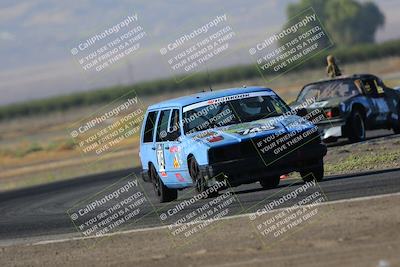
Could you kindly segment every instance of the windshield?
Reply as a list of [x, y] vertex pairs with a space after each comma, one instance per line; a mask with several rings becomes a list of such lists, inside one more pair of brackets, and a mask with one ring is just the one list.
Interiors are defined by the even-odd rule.
[[326, 100], [330, 98], [334, 98], [349, 97], [359, 94], [359, 93], [352, 80], [339, 80], [335, 81], [332, 81], [314, 84], [306, 85], [301, 92], [298, 97], [297, 102], [303, 102], [309, 99], [315, 98], [315, 101], [321, 101]]
[[257, 93], [238, 95], [238, 97], [233, 96], [225, 97], [222, 101], [218, 99], [209, 100], [204, 103], [198, 103], [184, 108], [184, 114], [183, 119], [185, 134], [218, 127], [245, 122], [248, 122], [270, 117], [278, 116], [290, 110], [288, 106], [276, 95], [270, 92], [257, 92]]

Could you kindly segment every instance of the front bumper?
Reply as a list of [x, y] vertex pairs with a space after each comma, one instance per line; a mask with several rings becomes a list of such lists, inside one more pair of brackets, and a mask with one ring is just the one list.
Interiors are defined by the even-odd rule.
[[342, 137], [344, 136], [344, 132], [345, 120], [341, 119], [334, 119], [330, 120], [322, 121], [318, 123], [316, 123], [322, 140], [326, 140], [330, 138], [337, 138]]
[[310, 144], [297, 149], [286, 154], [278, 158], [265, 158], [261, 156], [257, 156], [232, 160], [215, 163], [207, 166], [203, 166], [202, 172], [210, 178], [217, 177], [217, 182], [223, 178], [228, 177], [229, 185], [234, 186], [242, 184], [255, 182], [262, 178], [266, 178], [289, 173], [295, 171], [303, 171], [318, 166], [327, 152], [326, 144]]

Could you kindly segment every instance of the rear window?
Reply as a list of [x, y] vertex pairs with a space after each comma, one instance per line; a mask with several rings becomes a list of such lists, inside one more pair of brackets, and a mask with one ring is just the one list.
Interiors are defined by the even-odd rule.
[[145, 125], [144, 133], [143, 142], [152, 142], [153, 140], [153, 135], [155, 126], [155, 122], [157, 113], [157, 111], [153, 111], [148, 114]]
[[161, 112], [157, 127], [156, 139], [156, 143], [157, 142], [167, 141], [167, 137], [168, 131], [167, 131], [169, 119], [171, 111], [170, 108], [169, 110], [165, 110], [161, 111]]

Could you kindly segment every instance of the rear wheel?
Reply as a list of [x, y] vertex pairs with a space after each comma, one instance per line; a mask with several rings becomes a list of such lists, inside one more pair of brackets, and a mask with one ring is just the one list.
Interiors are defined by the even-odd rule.
[[264, 189], [271, 189], [275, 188], [279, 185], [280, 181], [280, 176], [272, 176], [274, 177], [269, 177], [264, 179], [260, 179], [259, 181], [261, 185]]
[[[198, 164], [195, 158], [191, 157], [188, 162], [190, 175], [195, 185], [195, 187], [198, 193], [202, 193], [206, 191], [209, 187], [208, 188], [207, 182], [204, 176], [201, 172]], [[207, 197], [213, 197], [218, 196], [218, 191], [213, 191], [208, 194]]]
[[306, 169], [300, 172], [300, 174], [304, 182], [310, 182], [314, 180], [315, 180], [318, 182], [322, 181], [324, 176], [324, 167], [323, 160], [318, 161], [318, 165], [314, 167]]
[[177, 189], [172, 189], [165, 186], [154, 167], [152, 166], [150, 170], [150, 174], [153, 185], [156, 195], [158, 198], [160, 203], [173, 201], [177, 199], [178, 195]]
[[365, 140], [366, 136], [366, 132], [364, 119], [361, 113], [357, 110], [356, 110], [354, 111], [353, 111], [348, 124], [348, 137], [351, 143], [352, 142], [357, 142]]

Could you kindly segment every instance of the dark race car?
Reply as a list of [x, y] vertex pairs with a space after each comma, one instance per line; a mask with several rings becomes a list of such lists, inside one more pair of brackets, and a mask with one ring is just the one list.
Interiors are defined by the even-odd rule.
[[334, 141], [341, 137], [346, 137], [353, 142], [365, 140], [366, 130], [375, 129], [393, 129], [395, 133], [400, 133], [400, 92], [387, 87], [380, 78], [370, 74], [355, 74], [355, 75], [320, 81], [305, 85], [300, 92], [295, 102], [291, 104], [293, 108], [313, 99], [312, 103], [306, 107], [309, 113], [318, 109], [325, 114], [325, 118], [316, 123], [320, 131], [322, 139], [326, 141]]

